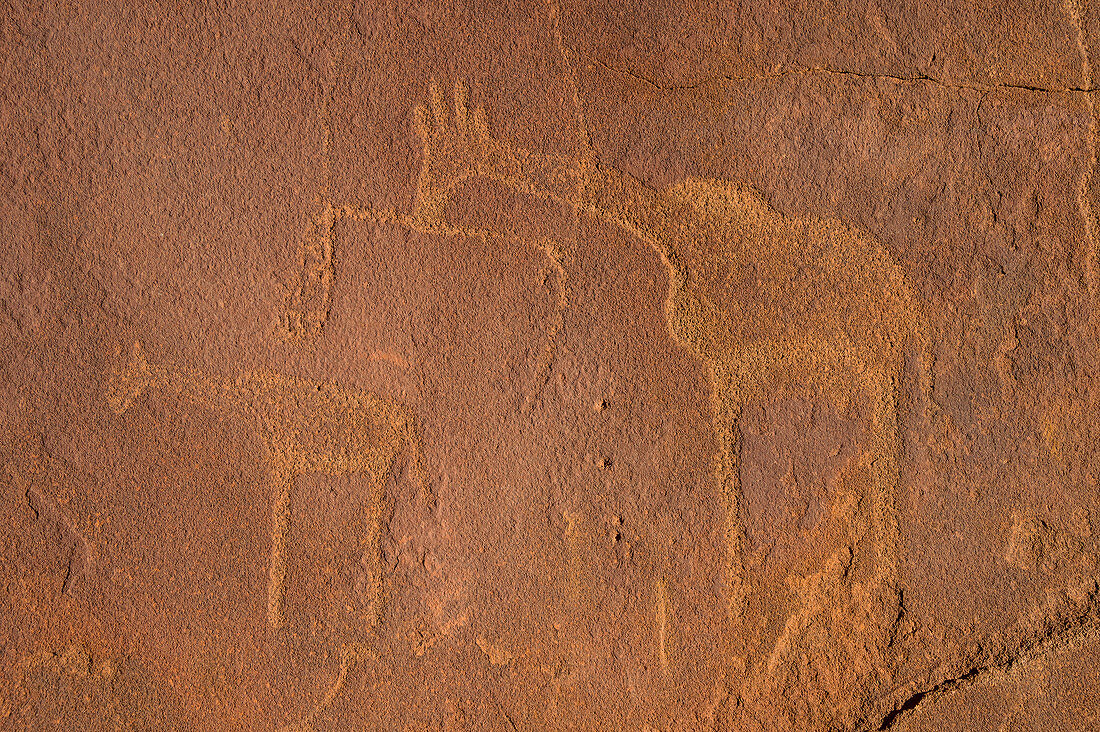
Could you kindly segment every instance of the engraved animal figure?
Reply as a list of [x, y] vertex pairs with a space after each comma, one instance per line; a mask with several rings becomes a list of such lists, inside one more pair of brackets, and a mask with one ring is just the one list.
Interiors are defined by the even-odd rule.
[[150, 366], [139, 343], [135, 343], [129, 365], [111, 376], [106, 393], [109, 405], [116, 414], [123, 414], [144, 392], [163, 392], [184, 403], [238, 415], [254, 423], [266, 445], [274, 489], [268, 596], [268, 616], [271, 627], [282, 627], [286, 571], [286, 535], [288, 527], [290, 490], [297, 474], [320, 473], [329, 475], [360, 474], [370, 480], [372, 512], [365, 542], [367, 578], [372, 617], [376, 617], [381, 583], [379, 522], [384, 478], [400, 454], [408, 455], [415, 480], [421, 482], [416, 422], [400, 407], [364, 391], [342, 389], [331, 384], [284, 377], [267, 373], [245, 373], [235, 378], [214, 378], [190, 369]]
[[782, 388], [824, 394], [846, 408], [851, 395], [864, 395], [870, 407], [871, 505], [878, 582], [884, 588], [897, 573], [898, 533], [894, 496], [897, 489], [899, 448], [898, 401], [904, 355], [915, 350], [923, 354], [921, 389], [929, 395], [928, 332], [902, 273], [875, 240], [834, 220], [783, 217], [748, 189], [726, 181], [692, 178], [660, 191], [585, 154], [574, 159], [519, 150], [491, 135], [483, 109], [468, 110], [465, 87], [457, 85], [451, 109], [433, 82], [427, 106], [417, 107], [414, 124], [423, 142], [422, 165], [412, 217], [443, 226], [445, 206], [459, 181], [479, 176], [617, 225], [652, 247], [670, 272], [666, 311], [670, 335], [706, 365], [712, 385], [714, 421], [720, 444], [715, 476], [726, 501], [727, 568], [731, 617], [742, 618], [748, 591], [741, 514], [739, 418], [744, 404], [766, 399]]
[[[402, 215], [391, 210], [378, 210], [351, 204], [336, 206], [326, 199], [320, 213], [312, 219], [299, 249], [299, 262], [287, 286], [286, 306], [278, 316], [278, 332], [286, 339], [316, 338], [321, 334], [330, 314], [334, 272], [334, 231], [337, 223], [343, 220], [402, 226], [414, 232], [450, 237], [467, 237], [485, 241], [497, 235], [487, 230], [447, 225], [438, 217]], [[510, 233], [508, 237], [541, 252], [545, 257], [553, 274], [557, 294], [555, 315], [548, 332], [547, 343], [540, 357], [539, 375], [542, 379], [554, 354], [554, 342], [562, 322], [562, 314], [568, 303], [564, 285], [565, 273], [560, 245], [552, 240], [521, 237]], [[528, 395], [528, 409], [534, 395]]]

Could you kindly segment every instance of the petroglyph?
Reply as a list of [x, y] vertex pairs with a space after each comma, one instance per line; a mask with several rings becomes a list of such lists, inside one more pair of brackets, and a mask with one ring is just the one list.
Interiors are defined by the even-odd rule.
[[[570, 255], [557, 241], [545, 238], [526, 238], [511, 233], [498, 234], [489, 230], [455, 226], [431, 220], [418, 211], [411, 216], [386, 209], [376, 209], [354, 205], [333, 206], [326, 202], [322, 211], [313, 221], [300, 254], [299, 277], [291, 284], [287, 307], [279, 320], [280, 332], [292, 339], [318, 336], [328, 320], [334, 276], [333, 251], [333, 233], [337, 223], [341, 220], [400, 226], [424, 235], [471, 238], [486, 242], [493, 238], [503, 238], [543, 253], [551, 270], [555, 297], [554, 310], [546, 332], [546, 343], [540, 350], [535, 367], [534, 386], [524, 397], [523, 410], [531, 409], [538, 395], [548, 382], [557, 350], [557, 343], [564, 321], [564, 313], [569, 304], [564, 261]], [[376, 354], [370, 355], [370, 360], [388, 360], [404, 368], [409, 364], [393, 354]]]
[[23, 657], [14, 667], [15, 684], [11, 701], [11, 714], [3, 720], [3, 728], [22, 729], [113, 730], [179, 728], [187, 726], [181, 717], [174, 693], [167, 684], [154, 681], [146, 670], [127, 656], [109, 656], [91, 652], [80, 643], [72, 643], [64, 651], [40, 650]]
[[337, 215], [332, 206], [325, 202], [320, 213], [311, 220], [299, 251], [297, 281], [292, 283], [287, 298], [287, 306], [280, 319], [281, 332], [293, 338], [319, 334], [328, 318], [334, 273], [333, 254], [333, 232]]
[[[1097, 110], [1093, 94], [1083, 94], [1084, 100], [1088, 114], [1088, 133], [1086, 139], [1087, 161], [1077, 186], [1077, 199], [1085, 235], [1084, 271], [1085, 283], [1091, 296], [1096, 298], [1100, 284], [1100, 273], [1097, 268], [1098, 248], [1100, 244], [1097, 240], [1095, 231], [1096, 223], [1091, 202], [1091, 191], [1097, 160], [1096, 140], [1097, 124]], [[1064, 8], [1071, 21], [1076, 36], [1075, 40], [1081, 59], [1081, 89], [1092, 89], [1092, 65], [1082, 18], [1082, 8], [1078, 0], [1064, 0]]]
[[19, 663], [19, 670], [24, 674], [43, 671], [56, 675], [66, 675], [76, 677], [110, 681], [115, 675], [117, 662], [110, 659], [93, 659], [86, 649], [76, 644], [71, 644], [61, 653], [45, 650], [41, 650], [26, 657]]
[[562, 512], [562, 518], [565, 523], [563, 531], [563, 538], [566, 544], [567, 560], [567, 569], [571, 599], [575, 603], [584, 603], [588, 596], [587, 592], [589, 573], [584, 561], [584, 547], [586, 536], [582, 528], [585, 516], [580, 512], [567, 509]]
[[[278, 331], [287, 339], [315, 338], [321, 334], [330, 316], [335, 270], [335, 229], [341, 219], [399, 225], [422, 234], [472, 238], [486, 241], [497, 234], [487, 230], [443, 224], [442, 211], [434, 211], [430, 205], [417, 207], [410, 215], [351, 204], [334, 205], [331, 196], [331, 153], [333, 133], [331, 111], [334, 83], [323, 86], [321, 115], [322, 139], [321, 161], [323, 182], [319, 212], [311, 218], [299, 247], [297, 266], [287, 288], [285, 308], [278, 318]], [[570, 254], [557, 241], [543, 238], [534, 239], [508, 234], [509, 238], [543, 253], [552, 269], [556, 294], [555, 311], [548, 328], [546, 344], [540, 351], [535, 369], [535, 387], [524, 396], [523, 410], [529, 411], [549, 379], [556, 353], [557, 339], [562, 327], [568, 300], [564, 262]], [[440, 186], [449, 190], [470, 176], [457, 171], [441, 170], [432, 171], [422, 168], [418, 192]], [[337, 79], [350, 24], [344, 18], [341, 37], [333, 61]], [[575, 79], [559, 33], [556, 29], [559, 49], [572, 79], [574, 100], [580, 110]], [[433, 81], [430, 85], [430, 94], [437, 119], [444, 109], [443, 98]], [[428, 120], [426, 112], [417, 108], [418, 129], [423, 137], [429, 133], [418, 126]], [[557, 30], [558, 14], [556, 5], [551, 5], [552, 17]], [[418, 194], [417, 201], [423, 203], [428, 199]], [[470, 124], [483, 124], [484, 120], [470, 120]], [[464, 101], [457, 107], [465, 111]], [[468, 121], [464, 119], [460, 122], [464, 128]]]
[[11, 707], [12, 715], [8, 722], [23, 722], [24, 728], [29, 729], [47, 715], [58, 725], [63, 719], [70, 725], [75, 724], [78, 716], [86, 717], [104, 714], [103, 708], [79, 708], [93, 699], [101, 704], [103, 692], [109, 689], [117, 671], [117, 663], [109, 659], [95, 660], [82, 646], [72, 644], [63, 651], [39, 650], [21, 659], [15, 669], [16, 683]]
[[334, 209], [330, 202], [331, 178], [331, 155], [333, 136], [332, 103], [335, 87], [339, 80], [345, 49], [351, 26], [345, 6], [336, 10], [342, 15], [335, 21], [341, 30], [332, 47], [332, 81], [321, 80], [320, 110], [321, 144], [320, 152], [322, 184], [319, 212], [312, 217], [299, 246], [297, 268], [295, 279], [288, 288], [285, 311], [279, 317], [280, 332], [288, 338], [295, 339], [319, 335], [328, 319], [334, 278], [334, 229], [336, 218]]
[[[534, 385], [524, 397], [523, 408], [526, 412], [532, 408], [538, 395], [548, 382], [557, 350], [557, 345], [569, 301], [565, 263], [571, 252], [558, 242], [547, 238], [531, 238], [482, 229], [455, 226], [428, 218], [421, 210], [409, 215], [386, 209], [376, 209], [354, 205], [332, 206], [327, 204], [311, 230], [328, 232], [311, 239], [317, 245], [304, 248], [302, 257], [316, 265], [304, 266], [302, 282], [296, 282], [286, 311], [279, 321], [282, 331], [294, 337], [315, 336], [321, 332], [328, 317], [332, 280], [332, 232], [337, 222], [343, 220], [400, 226], [424, 235], [476, 239], [487, 243], [490, 239], [502, 238], [540, 252], [544, 255], [552, 273], [554, 297], [554, 310], [547, 328], [545, 345], [540, 349], [534, 371]], [[404, 367], [409, 364], [399, 357], [385, 354], [372, 354], [369, 360], [387, 360]]]
[[860, 505], [869, 491], [867, 484], [873, 474], [870, 468], [872, 456], [866, 452], [853, 459], [841, 473], [838, 488], [829, 507], [830, 523], [844, 527], [844, 541], [824, 559], [820, 569], [805, 575], [791, 572], [785, 580], [795, 604], [769, 652], [748, 667], [750, 682], [742, 686], [740, 715], [745, 727], [754, 718], [785, 719], [784, 729], [857, 729], [863, 689], [877, 673], [889, 674], [891, 653], [885, 651], [909, 632], [900, 593], [859, 566], [858, 549], [861, 540], [876, 530]]
[[780, 215], [752, 192], [731, 182], [692, 178], [660, 191], [585, 154], [573, 160], [516, 149], [490, 135], [484, 110], [467, 108], [465, 87], [456, 84], [453, 111], [447, 109], [433, 83], [428, 106], [419, 108], [415, 124], [425, 143], [414, 217], [443, 228], [445, 205], [459, 181], [478, 175], [518, 191], [552, 201], [615, 224], [652, 247], [669, 273], [666, 314], [670, 336], [706, 365], [712, 389], [714, 425], [720, 441], [715, 475], [726, 505], [727, 572], [730, 614], [740, 619], [750, 587], [744, 562], [744, 529], [741, 516], [739, 417], [744, 404], [769, 399], [778, 389], [825, 395], [844, 409], [851, 407], [853, 394], [869, 405], [871, 427], [866, 446], [873, 478], [869, 492], [877, 557], [877, 582], [884, 585], [895, 575], [898, 558], [898, 534], [895, 503], [899, 459], [898, 396], [904, 358], [913, 351], [922, 355], [921, 392], [929, 396], [930, 343], [926, 324], [902, 274], [877, 241], [838, 222], [821, 219], [796, 219]]
[[414, 127], [422, 141], [422, 163], [412, 217], [428, 227], [447, 227], [443, 215], [449, 196], [460, 183], [470, 178], [481, 177], [496, 181], [520, 192], [563, 204], [575, 204], [582, 199], [589, 176], [596, 167], [590, 157], [568, 158], [550, 155], [540, 155], [512, 148], [490, 134], [484, 108], [467, 109], [467, 88], [460, 81], [454, 85], [454, 111], [449, 111], [437, 84], [433, 80], [429, 86], [429, 104], [414, 108]]
[[554, 275], [554, 287], [557, 293], [554, 312], [546, 334], [546, 343], [540, 352], [535, 371], [535, 387], [529, 391], [525, 399], [524, 407], [527, 411], [532, 407], [537, 396], [550, 380], [556, 353], [558, 339], [564, 324], [564, 315], [569, 303], [566, 282], [566, 273], [563, 263], [563, 253], [555, 241], [547, 239], [539, 239], [531, 243], [543, 252], [550, 264]]
[[492, 665], [501, 666], [506, 665], [512, 660], [513, 654], [499, 643], [494, 643], [488, 639], [483, 635], [476, 636], [476, 643]]
[[419, 631], [421, 637], [414, 647], [414, 652], [417, 657], [422, 657], [439, 641], [451, 635], [460, 629], [466, 627], [469, 623], [469, 612], [462, 612], [461, 614], [438, 625], [438, 630]]
[[580, 100], [580, 91], [573, 54], [564, 42], [561, 30], [561, 12], [559, 3], [555, 0], [547, 0], [549, 19], [555, 47], [559, 54], [566, 84], [569, 88], [574, 115], [576, 141], [579, 155], [588, 158], [583, 165], [590, 167], [594, 166], [596, 160], [585, 120], [583, 106]]
[[[556, 292], [555, 314], [549, 328], [547, 343], [539, 357], [536, 380], [544, 385], [554, 358], [556, 339], [562, 326], [563, 312], [568, 304], [564, 263], [570, 252], [553, 239], [523, 237], [510, 233], [502, 235], [488, 230], [450, 225], [443, 221], [442, 210], [434, 208], [445, 204], [445, 195], [432, 198], [423, 195], [424, 191], [439, 189], [449, 192], [461, 182], [476, 175], [477, 171], [422, 168], [418, 186], [417, 205], [410, 215], [352, 204], [335, 205], [330, 198], [330, 154], [332, 131], [328, 109], [331, 103], [331, 89], [326, 88], [324, 95], [322, 161], [324, 181], [320, 210], [310, 221], [299, 248], [297, 266], [292, 279], [287, 285], [286, 306], [278, 319], [279, 331], [290, 340], [319, 336], [329, 318], [335, 273], [334, 254], [336, 225], [341, 219], [399, 225], [422, 234], [487, 240], [493, 237], [504, 236], [541, 252], [546, 258], [554, 274], [554, 288]], [[423, 139], [436, 138], [424, 125], [444, 114], [443, 98], [433, 80], [429, 92], [433, 106], [433, 117], [429, 117], [422, 107], [416, 109], [416, 128]], [[471, 126], [488, 131], [484, 118], [467, 120], [465, 114], [464, 87], [456, 87], [456, 93], [463, 98], [456, 102], [456, 125], [464, 131]], [[534, 395], [533, 391], [527, 398], [526, 408], [530, 408]], [[439, 155], [435, 159], [458, 159], [454, 156]]]
[[150, 365], [139, 343], [135, 343], [128, 366], [112, 374], [107, 386], [107, 402], [118, 415], [127, 411], [137, 397], [149, 391], [166, 394], [184, 405], [191, 405], [237, 416], [257, 429], [265, 444], [274, 489], [268, 597], [268, 616], [271, 627], [282, 627], [286, 571], [286, 543], [291, 488], [297, 475], [308, 473], [333, 475], [360, 474], [370, 482], [369, 504], [373, 513], [363, 542], [371, 617], [377, 618], [382, 589], [379, 524], [385, 478], [400, 455], [407, 455], [413, 480], [423, 489], [418, 431], [415, 419], [403, 408], [364, 391], [344, 389], [328, 383], [250, 372], [231, 378], [215, 378], [190, 369]]
[[1003, 557], [1006, 563], [1018, 569], [1031, 572], [1040, 571], [1047, 577], [1056, 576], [1067, 568], [1088, 575], [1099, 561], [1097, 555], [1089, 549], [1091, 528], [1088, 518], [1081, 519], [1082, 528], [1069, 531], [1058, 531], [1046, 521], [1029, 512], [1022, 514], [1015, 514]]

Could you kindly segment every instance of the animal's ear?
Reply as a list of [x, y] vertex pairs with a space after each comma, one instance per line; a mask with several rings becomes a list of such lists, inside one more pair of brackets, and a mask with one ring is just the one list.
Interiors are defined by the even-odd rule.
[[128, 365], [122, 369], [113, 369], [107, 385], [107, 399], [109, 407], [117, 414], [121, 414], [127, 410], [147, 386], [150, 379], [150, 371], [146, 357], [139, 341], [135, 341]]

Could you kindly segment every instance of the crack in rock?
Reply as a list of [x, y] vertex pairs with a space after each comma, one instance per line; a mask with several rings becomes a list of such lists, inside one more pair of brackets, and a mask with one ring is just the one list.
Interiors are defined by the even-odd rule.
[[[1100, 586], [1094, 578], [1088, 586], [1084, 609], [1074, 617], [1018, 643], [1015, 649], [1006, 649], [994, 655], [987, 662], [973, 665], [962, 673], [913, 693], [887, 712], [878, 726], [869, 728], [881, 731], [892, 729], [898, 721], [907, 717], [918, 708], [939, 698], [952, 691], [975, 685], [994, 675], [1010, 673], [1042, 657], [1067, 647], [1086, 636], [1100, 630]], [[1055, 623], [1055, 619], [1047, 618], [1045, 623]]]
[[1002, 82], [989, 84], [975, 83], [953, 83], [924, 74], [907, 75], [863, 72], [822, 67], [794, 67], [771, 73], [741, 76], [728, 74], [715, 75], [689, 85], [666, 85], [627, 69], [618, 68], [597, 60], [593, 64], [614, 73], [634, 79], [654, 89], [662, 91], [689, 91], [714, 84], [773, 80], [794, 76], [828, 75], [887, 80], [899, 83], [927, 83], [954, 90], [989, 91], [1004, 89], [1046, 94], [1067, 93], [1080, 93], [1089, 94], [1100, 91], [1100, 87], [1064, 87], [1060, 88]]

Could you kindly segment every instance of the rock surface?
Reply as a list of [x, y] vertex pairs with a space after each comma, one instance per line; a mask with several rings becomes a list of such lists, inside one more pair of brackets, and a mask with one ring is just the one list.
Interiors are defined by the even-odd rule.
[[0, 729], [483, 730], [926, 730], [1100, 729], [1100, 279], [1096, 158], [1100, 8], [1087, 3], [712, 3], [436, 2], [91, 4], [10, 2], [0, 18]]

